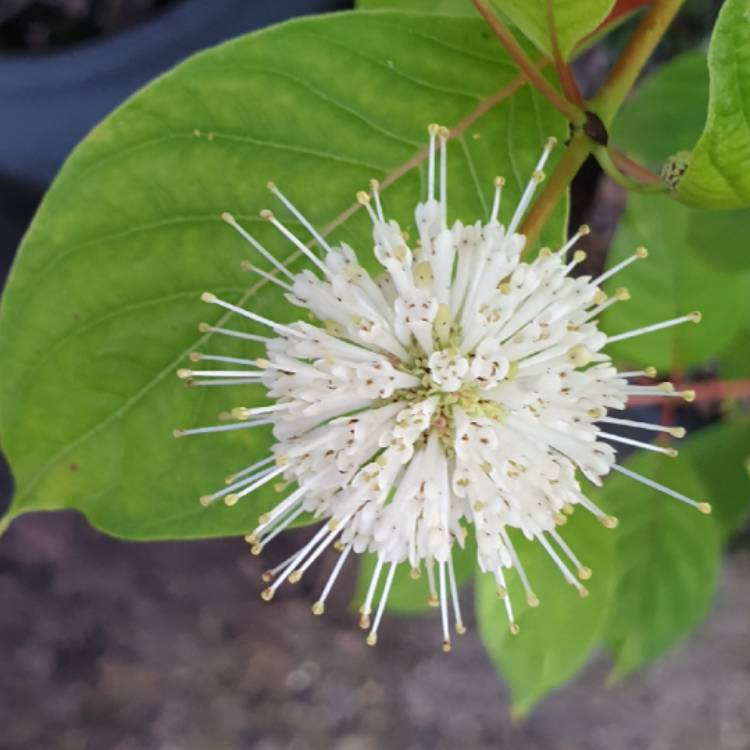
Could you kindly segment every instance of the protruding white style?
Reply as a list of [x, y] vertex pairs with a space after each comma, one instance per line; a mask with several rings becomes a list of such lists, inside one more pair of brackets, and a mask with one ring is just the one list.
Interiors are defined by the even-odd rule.
[[[681, 438], [685, 430], [609, 416], [625, 407], [631, 394], [694, 397], [691, 391], [677, 392], [669, 383], [641, 384], [656, 375], [654, 368], [618, 372], [604, 349], [609, 343], [699, 319], [697, 312], [609, 337], [599, 329], [597, 318], [609, 305], [630, 298], [625, 288], [605, 293], [600, 284], [647, 254], [644, 248], [597, 278], [569, 273], [586, 257], [574, 244], [590, 230], [584, 226], [557, 252], [544, 248], [534, 261], [521, 258], [527, 238], [518, 231], [555, 142], [549, 139], [506, 229], [499, 219], [505, 180], [496, 178], [489, 222], [447, 223], [447, 128], [429, 126], [427, 198], [415, 208], [416, 243], [410, 246], [396, 221], [385, 219], [378, 182], [356, 196], [371, 218], [375, 261], [383, 270], [372, 276], [348, 244], [330, 245], [276, 185], [268, 186], [295, 223], [311, 235], [309, 245], [269, 210], [261, 214], [311, 265], [294, 276], [229, 214], [222, 216], [257, 253], [245, 267], [278, 284], [290, 303], [305, 310], [297, 323], [282, 324], [206, 292], [201, 299], [255, 323], [252, 333], [201, 324], [201, 331], [243, 339], [266, 348], [262, 358], [192, 353], [192, 366], [177, 373], [190, 385], [263, 385], [272, 404], [237, 407], [225, 416], [229, 423], [174, 431], [179, 436], [273, 425], [273, 454], [228, 477], [223, 488], [200, 498], [203, 504], [246, 502], [255, 490], [268, 485], [287, 493], [246, 538], [255, 554], [305, 512], [325, 522], [304, 547], [264, 575], [263, 599], [270, 600], [285, 579], [295, 583], [329, 547], [340, 553], [312, 610], [319, 615], [350, 553], [372, 552], [377, 560], [360, 614], [368, 643], [375, 644], [398, 565], [408, 565], [415, 579], [424, 571], [431, 604], [439, 608], [444, 651], [451, 649], [451, 630], [464, 633], [453, 556], [473, 527], [478, 567], [495, 578], [512, 633], [519, 631], [507, 585], [508, 569], [514, 568], [530, 607], [540, 604], [511, 539], [518, 533], [539, 544], [565, 579], [582, 597], [591, 571], [556, 530], [579, 505], [610, 529], [618, 522], [587, 498], [579, 477], [597, 486], [612, 469], [706, 513], [710, 508], [616, 464], [618, 444], [677, 455], [671, 446], [646, 442], [655, 432]], [[633, 427], [642, 440], [609, 431]]]

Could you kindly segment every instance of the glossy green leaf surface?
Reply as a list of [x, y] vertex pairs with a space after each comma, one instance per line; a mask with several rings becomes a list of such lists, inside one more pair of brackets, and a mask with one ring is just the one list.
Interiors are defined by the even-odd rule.
[[687, 217], [689, 238], [691, 243], [703, 256], [706, 261], [728, 271], [747, 273], [750, 269], [750, 246], [745, 239], [750, 236], [750, 209], [743, 208], [729, 211], [712, 211], [693, 209]]
[[710, 92], [707, 119], [703, 133], [693, 149], [688, 168], [678, 186], [678, 197], [688, 204], [715, 209], [730, 209], [750, 205], [750, 173], [747, 168], [750, 157], [750, 25], [747, 18], [750, 13], [750, 0], [725, 0], [713, 32], [708, 57], [710, 80]]
[[585, 663], [600, 637], [610, 599], [615, 540], [613, 532], [604, 528], [582, 509], [578, 509], [567, 525], [558, 529], [561, 535], [582, 563], [593, 571], [592, 578], [585, 583], [590, 595], [582, 599], [565, 580], [541, 544], [520, 538], [517, 544], [518, 554], [540, 604], [538, 608], [529, 606], [516, 572], [509, 573], [508, 588], [515, 618], [520, 630], [517, 636], [511, 633], [508, 626], [504, 602], [498, 599], [495, 578], [489, 575], [479, 575], [476, 584], [476, 614], [481, 637], [493, 662], [511, 689], [514, 714], [525, 714], [543, 695], [572, 677]]
[[713, 509], [713, 517], [723, 537], [727, 537], [737, 530], [747, 518], [750, 510], [750, 477], [747, 463], [750, 458], [750, 417], [739, 415], [699, 431], [680, 445], [680, 460], [687, 460], [705, 487]]
[[[560, 52], [565, 59], [570, 58], [576, 43], [595, 30], [608, 15], [615, 4], [615, 0], [592, 0], [585, 2], [578, 0], [552, 0], [552, 7]], [[550, 55], [552, 51], [550, 31], [547, 10], [547, 0], [495, 0], [495, 6], [517, 26], [520, 32], [526, 35], [543, 53]]]
[[693, 244], [690, 221], [693, 211], [663, 196], [649, 196], [630, 194], [608, 257], [608, 267], [613, 266], [633, 254], [637, 247], [644, 246], [649, 249], [649, 258], [637, 261], [608, 281], [604, 287], [610, 292], [623, 285], [631, 292], [631, 300], [616, 303], [602, 315], [604, 329], [610, 336], [682, 316], [694, 310], [702, 312], [702, 320], [699, 324], [687, 323], [613, 343], [606, 350], [621, 361], [654, 366], [666, 373], [695, 365], [719, 355], [732, 341], [743, 323], [736, 312], [742, 305], [745, 295], [744, 277], [740, 274], [731, 273], [708, 260]]
[[[9, 280], [0, 315], [0, 351], [5, 367], [0, 392], [0, 434], [17, 483], [11, 516], [32, 510], [70, 508], [82, 511], [95, 526], [111, 534], [134, 539], [189, 538], [245, 533], [277, 495], [271, 489], [232, 508], [199, 506], [198, 497], [222, 487], [222, 478], [267, 455], [270, 433], [250, 430], [174, 440], [171, 430], [216, 423], [218, 414], [233, 405], [253, 403], [259, 394], [219, 388], [183, 389], [174, 374], [193, 350], [252, 358], [261, 352], [238, 341], [196, 333], [199, 321], [218, 322], [217, 308], [198, 301], [205, 289], [285, 322], [297, 314], [276, 289], [248, 277], [239, 264], [251, 251], [218, 216], [230, 210], [282, 260], [293, 251], [257, 215], [272, 202], [265, 181], [274, 180], [321, 228], [352, 207], [354, 195], [371, 178], [400, 178], [383, 193], [387, 212], [409, 229], [414, 208], [424, 189], [422, 158], [428, 122], [463, 125], [449, 151], [450, 216], [472, 221], [487, 214], [495, 174], [508, 177], [506, 210], [516, 201], [548, 135], [564, 136], [565, 125], [544, 101], [521, 84], [515, 68], [479, 20], [361, 11], [289, 22], [200, 53], [144, 89], [98, 126], [74, 152], [45, 198], [23, 244]], [[332, 236], [359, 248], [364, 263], [371, 259], [372, 244], [365, 213], [356, 211]], [[561, 239], [565, 208], [562, 204], [542, 241], [555, 244]], [[223, 325], [253, 331], [241, 319]]]
[[747, 379], [750, 375], [750, 275], [744, 274], [745, 299], [737, 312], [740, 322], [740, 328], [730, 343], [722, 353], [719, 359], [718, 366], [720, 376], [724, 379]]
[[[712, 519], [689, 506], [623, 475], [616, 474], [608, 479], [603, 490], [591, 496], [620, 520], [615, 532], [616, 548], [615, 586], [604, 638], [615, 660], [612, 678], [620, 678], [662, 653], [691, 631], [705, 616], [712, 601], [720, 560], [720, 536], [717, 524]], [[625, 463], [627, 468], [699, 501], [706, 500], [706, 489], [686, 460], [641, 452]]]

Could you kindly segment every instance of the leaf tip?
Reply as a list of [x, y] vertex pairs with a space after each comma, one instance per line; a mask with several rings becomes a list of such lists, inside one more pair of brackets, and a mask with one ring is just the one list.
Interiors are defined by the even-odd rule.
[[536, 702], [534, 698], [528, 698], [528, 697], [521, 700], [514, 700], [511, 706], [510, 713], [511, 720], [515, 723], [519, 723], [527, 717]]
[[10, 511], [0, 518], [0, 537], [2, 537], [9, 527], [12, 522], [16, 517], [16, 515]]

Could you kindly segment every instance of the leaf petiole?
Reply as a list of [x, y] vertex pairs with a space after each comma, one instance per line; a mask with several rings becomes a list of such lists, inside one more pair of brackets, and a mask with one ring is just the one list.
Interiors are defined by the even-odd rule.
[[595, 96], [589, 103], [589, 108], [601, 118], [605, 126], [609, 126], [635, 83], [640, 73], [675, 16], [684, 0], [655, 0], [628, 42], [622, 54], [611, 69], [607, 78]]
[[615, 161], [609, 148], [602, 146], [596, 146], [592, 152], [602, 169], [614, 182], [628, 190], [636, 192], [653, 194], [660, 193], [665, 193], [669, 191], [669, 187], [655, 175], [656, 179], [647, 181], [641, 181], [634, 179], [623, 172]]
[[554, 64], [561, 86], [565, 95], [568, 100], [583, 109], [585, 109], [585, 102], [577, 84], [576, 80], [571, 67], [563, 58], [560, 48], [556, 23], [554, 15], [553, 0], [546, 0], [546, 13], [550, 42]]
[[472, 0], [474, 5], [529, 81], [565, 118], [575, 126], [582, 126], [586, 120], [586, 116], [582, 109], [560, 94], [544, 77], [540, 72], [536, 64], [528, 57], [505, 24], [496, 15], [484, 0]]
[[[654, 0], [653, 4], [638, 26], [622, 54], [613, 67], [604, 83], [588, 105], [588, 110], [598, 117], [606, 131], [636, 81], [638, 76], [679, 9], [684, 0]], [[561, 159], [547, 184], [524, 221], [521, 230], [527, 237], [527, 248], [532, 246], [545, 222], [588, 156], [603, 147], [579, 128], [569, 142], [567, 151]], [[628, 180], [613, 164], [613, 174]], [[478, 8], [483, 4], [482, 0], [472, 0]], [[584, 121], [576, 124], [581, 128], [586, 124], [586, 117], [584, 113]], [[490, 19], [485, 16], [492, 27]]]

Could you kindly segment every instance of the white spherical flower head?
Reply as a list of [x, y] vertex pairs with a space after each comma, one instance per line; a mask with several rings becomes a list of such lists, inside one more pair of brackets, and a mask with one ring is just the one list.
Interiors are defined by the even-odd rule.
[[450, 649], [450, 620], [463, 632], [453, 560], [454, 549], [464, 545], [468, 532], [475, 534], [478, 566], [496, 579], [512, 632], [518, 631], [506, 585], [507, 569], [515, 568], [531, 605], [539, 604], [507, 531], [516, 529], [542, 546], [568, 583], [586, 596], [582, 582], [592, 574], [556, 530], [577, 505], [611, 528], [617, 524], [585, 495], [580, 477], [597, 486], [612, 469], [705, 512], [710, 508], [617, 464], [616, 445], [623, 444], [674, 455], [674, 449], [609, 433], [609, 425], [622, 425], [679, 436], [685, 431], [608, 416], [624, 408], [631, 394], [691, 397], [691, 392], [677, 393], [669, 384], [643, 385], [653, 370], [618, 372], [606, 352], [607, 343], [699, 318], [696, 313], [613, 336], [601, 332], [596, 319], [603, 310], [628, 296], [624, 289], [609, 295], [602, 290], [603, 282], [646, 254], [644, 249], [597, 278], [570, 275], [586, 254], [573, 250], [585, 226], [557, 251], [542, 250], [534, 261], [522, 258], [526, 238], [517, 231], [554, 143], [549, 141], [507, 226], [499, 221], [503, 180], [498, 177], [488, 222], [448, 224], [446, 198], [447, 129], [430, 127], [427, 199], [416, 206], [417, 243], [410, 246], [397, 222], [385, 219], [377, 183], [357, 197], [372, 219], [374, 252], [383, 273], [373, 277], [362, 267], [354, 250], [345, 244], [332, 247], [273, 183], [268, 187], [322, 251], [322, 259], [270, 212], [261, 214], [309, 260], [310, 268], [294, 276], [229, 214], [223, 216], [273, 268], [273, 273], [251, 268], [282, 288], [288, 300], [306, 311], [301, 321], [286, 326], [206, 293], [202, 299], [268, 328], [272, 337], [204, 325], [201, 330], [263, 342], [267, 355], [257, 360], [194, 353], [192, 360], [222, 362], [222, 369], [180, 370], [179, 376], [197, 386], [263, 383], [273, 404], [233, 410], [234, 423], [176, 431], [180, 436], [272, 425], [276, 441], [271, 455], [235, 474], [225, 488], [200, 499], [207, 506], [220, 500], [231, 506], [274, 479], [291, 490], [247, 537], [256, 553], [306, 511], [324, 522], [306, 545], [264, 576], [268, 584], [262, 596], [269, 601], [284, 580], [297, 581], [330, 545], [341, 553], [312, 611], [320, 615], [336, 579], [352, 551], [373, 553], [377, 559], [361, 613], [361, 624], [374, 644], [397, 566], [408, 565], [416, 579], [425, 570], [431, 602], [440, 606], [444, 647]]

